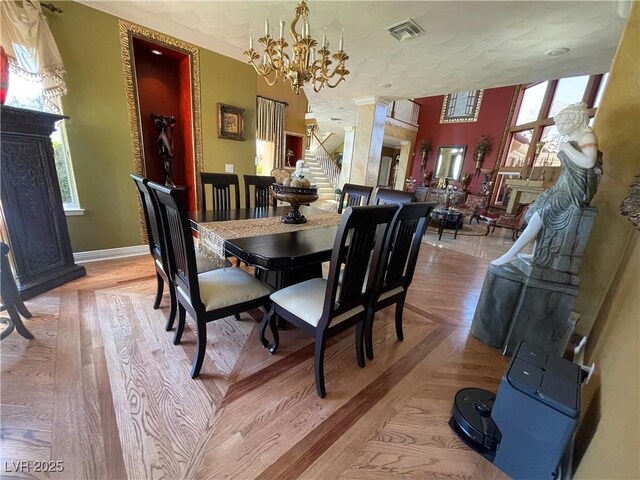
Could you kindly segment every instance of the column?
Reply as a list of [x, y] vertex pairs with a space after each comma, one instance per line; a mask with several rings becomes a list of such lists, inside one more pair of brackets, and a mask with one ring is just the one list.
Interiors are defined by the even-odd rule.
[[404, 190], [409, 160], [412, 146], [412, 142], [405, 140], [401, 140], [400, 159], [396, 176], [396, 181], [394, 187], [397, 190]]
[[344, 143], [343, 148], [343, 157], [339, 180], [339, 188], [343, 187], [345, 183], [350, 183], [353, 152], [355, 133], [355, 129], [354, 125], [349, 127], [345, 127]]
[[[353, 99], [358, 106], [357, 121], [354, 131], [353, 140], [353, 146], [348, 170], [341, 179], [345, 179], [344, 183], [348, 182], [362, 185], [377, 186], [379, 173], [386, 115], [386, 103], [374, 96]], [[345, 137], [345, 149], [343, 161], [347, 154], [347, 142]]]

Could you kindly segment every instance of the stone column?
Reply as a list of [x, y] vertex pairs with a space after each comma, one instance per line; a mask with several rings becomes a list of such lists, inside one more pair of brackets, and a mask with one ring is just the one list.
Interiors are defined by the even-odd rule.
[[397, 190], [404, 190], [407, 171], [412, 143], [412, 142], [405, 140], [401, 140], [400, 159], [397, 172], [396, 181], [394, 187]]
[[355, 134], [355, 129], [354, 125], [349, 127], [345, 127], [344, 143], [343, 148], [343, 157], [339, 180], [339, 188], [343, 188], [345, 183], [350, 183], [353, 154]]
[[[351, 183], [376, 187], [378, 182], [386, 116], [386, 104], [374, 96], [353, 99], [358, 106], [357, 121], [354, 132], [353, 145], [353, 150], [348, 168], [343, 168], [344, 175], [341, 174], [341, 183]], [[345, 150], [343, 158], [343, 166], [347, 152], [347, 141], [345, 137]]]

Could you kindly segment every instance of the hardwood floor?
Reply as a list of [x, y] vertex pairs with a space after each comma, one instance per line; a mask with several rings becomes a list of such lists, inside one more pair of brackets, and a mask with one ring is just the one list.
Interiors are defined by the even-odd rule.
[[[167, 297], [161, 310], [152, 310], [156, 274], [150, 256], [87, 264], [87, 276], [26, 302], [34, 318], [24, 321], [36, 338], [30, 342], [14, 333], [1, 343], [1, 478], [121, 479], [166, 478], [362, 479], [367, 478], [506, 478], [500, 471], [462, 444], [448, 427], [452, 398], [457, 390], [470, 385], [495, 390], [508, 360], [467, 335], [488, 261], [424, 244], [404, 313], [405, 342], [396, 341], [392, 307], [377, 313], [374, 335], [376, 358], [361, 369], [356, 365], [352, 330], [329, 340], [324, 364], [328, 396], [320, 400], [314, 388], [312, 339], [293, 328], [282, 332], [279, 353], [273, 357], [259, 343], [257, 333], [260, 310], [244, 313], [240, 322], [231, 317], [208, 324], [208, 344], [201, 376], [193, 381], [188, 374], [196, 343], [189, 318], [181, 346], [174, 346], [173, 333], [164, 331]], [[36, 462], [61, 461], [64, 471], [35, 472]]]

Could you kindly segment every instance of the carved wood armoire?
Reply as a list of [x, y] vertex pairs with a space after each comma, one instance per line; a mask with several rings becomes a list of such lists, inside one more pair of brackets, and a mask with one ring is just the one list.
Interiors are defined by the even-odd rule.
[[11, 249], [18, 288], [25, 299], [87, 274], [85, 268], [75, 264], [59, 187], [50, 135], [55, 130], [55, 122], [68, 117], [2, 105], [1, 109], [0, 126], [1, 157], [0, 162], [1, 206], [4, 222], [2, 234]]

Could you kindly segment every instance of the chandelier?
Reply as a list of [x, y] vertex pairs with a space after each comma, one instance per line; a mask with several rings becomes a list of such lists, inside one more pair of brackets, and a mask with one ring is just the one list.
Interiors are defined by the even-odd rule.
[[[316, 59], [316, 49], [318, 42], [311, 37], [308, 18], [309, 10], [305, 0], [300, 0], [295, 9], [295, 15], [290, 26], [290, 33], [292, 40], [292, 56], [285, 50], [289, 45], [283, 37], [285, 23], [284, 19], [280, 19], [280, 31], [278, 39], [271, 37], [268, 17], [265, 23], [265, 35], [257, 40], [264, 46], [264, 54], [259, 66], [260, 56], [253, 48], [253, 33], [249, 38], [249, 49], [243, 53], [249, 58], [249, 62], [260, 76], [264, 77], [269, 86], [274, 86], [280, 77], [287, 78], [290, 82], [293, 91], [297, 94], [305, 84], [311, 83], [315, 92], [319, 92], [325, 85], [333, 89], [350, 73], [345, 67], [345, 61], [350, 58], [343, 50], [343, 37], [341, 33], [338, 52], [331, 55], [326, 38], [326, 29], [323, 35], [322, 46], [318, 51], [319, 59]], [[302, 16], [301, 34], [296, 31], [296, 26]], [[330, 58], [338, 62], [331, 72], [330, 68], [333, 62]]]

